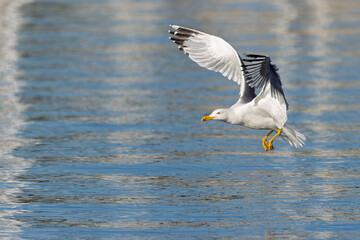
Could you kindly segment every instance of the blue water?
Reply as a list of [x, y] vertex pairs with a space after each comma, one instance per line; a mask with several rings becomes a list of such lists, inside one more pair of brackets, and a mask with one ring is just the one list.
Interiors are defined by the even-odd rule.
[[[133, 1], [57, 0], [33, 1], [15, 0], [0, 18], [0, 131], [0, 194], [0, 237], [4, 239], [360, 239], [360, 108], [358, 67], [360, 63], [359, 41], [360, 2], [356, 1], [220, 1]], [[238, 86], [216, 74], [199, 67], [178, 50], [168, 38], [168, 24], [177, 24], [191, 27], [223, 37], [241, 52], [266, 53], [280, 69], [283, 85], [290, 107], [288, 123], [309, 137], [304, 149], [294, 149], [280, 139], [274, 140], [275, 151], [264, 152], [260, 141], [267, 131], [257, 131], [218, 122], [200, 122], [202, 116], [217, 108], [231, 105], [238, 99]]]

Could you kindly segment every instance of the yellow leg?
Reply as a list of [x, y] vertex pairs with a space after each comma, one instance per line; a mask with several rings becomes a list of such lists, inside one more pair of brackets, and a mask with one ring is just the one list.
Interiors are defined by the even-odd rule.
[[273, 131], [272, 129], [262, 140], [263, 146], [265, 150], [265, 151], [269, 150], [269, 146], [267, 142], [267, 138]]
[[281, 134], [282, 130], [281, 129], [277, 129], [278, 131], [275, 136], [271, 139], [269, 141], [269, 150], [273, 150], [274, 148], [272, 143], [275, 138], [279, 135]]

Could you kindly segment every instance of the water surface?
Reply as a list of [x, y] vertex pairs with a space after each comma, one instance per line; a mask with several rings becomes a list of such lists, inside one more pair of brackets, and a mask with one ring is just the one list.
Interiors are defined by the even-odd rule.
[[[359, 3], [355, 1], [233, 1], [138, 1], [52, 0], [27, 2], [16, 0], [3, 18], [0, 59], [1, 185], [0, 230], [2, 238], [23, 239], [309, 239], [360, 239], [360, 149], [360, 111], [358, 67], [360, 63]], [[192, 27], [223, 37], [241, 52], [266, 53], [280, 69], [284, 90], [290, 105], [289, 123], [309, 137], [304, 149], [294, 149], [280, 139], [275, 140], [275, 151], [264, 152], [260, 139], [267, 133], [216, 122], [200, 122], [203, 115], [219, 107], [229, 106], [237, 100], [238, 88], [236, 84], [199, 67], [180, 52], [168, 38], [168, 23]]]

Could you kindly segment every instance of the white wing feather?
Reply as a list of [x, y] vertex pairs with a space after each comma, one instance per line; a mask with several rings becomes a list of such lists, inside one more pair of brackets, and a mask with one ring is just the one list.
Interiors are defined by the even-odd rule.
[[169, 38], [179, 45], [179, 49], [183, 51], [191, 59], [199, 65], [213, 71], [218, 72], [230, 80], [234, 81], [240, 85], [245, 81], [242, 72], [242, 65], [238, 54], [234, 48], [231, 45], [221, 38], [205, 33], [196, 30], [175, 25], [169, 25], [176, 31], [169, 31], [176, 36]]
[[287, 105], [285, 101], [279, 101], [279, 100], [272, 97], [270, 87], [271, 89], [271, 85], [269, 82], [268, 84], [256, 97], [254, 101], [254, 102], [257, 107], [262, 109], [262, 111], [266, 112], [272, 117], [277, 128], [281, 129], [285, 124], [287, 120]]

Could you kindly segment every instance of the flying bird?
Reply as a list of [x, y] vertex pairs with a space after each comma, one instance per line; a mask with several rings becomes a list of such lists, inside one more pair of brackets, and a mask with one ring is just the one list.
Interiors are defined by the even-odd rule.
[[[283, 92], [281, 80], [276, 65], [272, 64], [269, 56], [254, 54], [247, 54], [242, 58], [232, 46], [222, 38], [189, 28], [176, 25], [169, 25], [173, 29], [168, 32], [173, 35], [170, 39], [177, 44], [179, 49], [185, 53], [188, 57], [199, 65], [215, 72], [219, 72], [225, 77], [237, 83], [240, 87], [240, 96], [237, 102], [229, 108], [223, 108], [214, 110], [211, 114], [202, 118], [202, 121], [213, 120], [220, 120], [235, 125], [242, 125], [252, 129], [271, 130], [262, 140], [262, 144], [265, 151], [274, 149], [273, 142], [276, 137], [280, 136], [293, 147], [298, 148], [302, 147], [306, 139], [304, 135], [286, 125], [287, 117], [288, 103]], [[268, 142], [267, 139], [275, 130], [276, 133]], [[258, 90], [258, 95], [254, 90]]]

